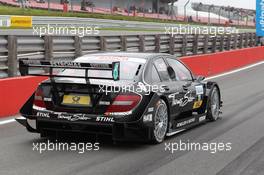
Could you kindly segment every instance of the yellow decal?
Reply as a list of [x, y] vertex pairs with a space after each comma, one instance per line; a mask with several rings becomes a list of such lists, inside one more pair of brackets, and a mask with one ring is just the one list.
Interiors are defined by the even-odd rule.
[[32, 26], [32, 17], [30, 16], [11, 16], [11, 27], [18, 27], [27, 28], [31, 28]]
[[91, 100], [90, 96], [86, 96], [72, 95], [64, 95], [62, 104], [69, 105], [80, 105], [89, 106], [91, 102]]
[[200, 101], [196, 101], [193, 106], [193, 109], [197, 109], [201, 107], [203, 102], [202, 100], [198, 100]]

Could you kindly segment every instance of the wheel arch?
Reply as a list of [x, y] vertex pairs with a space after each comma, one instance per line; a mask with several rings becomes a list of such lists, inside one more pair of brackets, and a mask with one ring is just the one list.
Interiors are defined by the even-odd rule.
[[219, 96], [219, 100], [221, 100], [219, 102], [222, 107], [222, 100], [221, 91], [219, 85], [215, 82], [207, 82], [206, 86], [206, 90], [207, 104], [208, 106], [209, 96], [210, 96], [213, 89], [215, 86], [217, 88]]
[[171, 114], [170, 116], [171, 112], [170, 109], [171, 111], [171, 109], [169, 105], [169, 103], [168, 99], [164, 96], [160, 96], [160, 99], [164, 100], [165, 104], [166, 102], [167, 107], [168, 111], [167, 109], [168, 115], [168, 119], [169, 123], [168, 128], [169, 129], [170, 125], [169, 127], [171, 119]]

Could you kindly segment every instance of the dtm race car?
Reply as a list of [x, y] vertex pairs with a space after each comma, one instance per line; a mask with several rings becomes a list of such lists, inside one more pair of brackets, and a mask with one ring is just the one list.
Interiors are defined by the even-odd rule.
[[[38, 133], [43, 137], [50, 137], [59, 133], [70, 132], [90, 133], [98, 135], [111, 135], [114, 141], [127, 140], [131, 140], [150, 141], [155, 143], [159, 143], [163, 142], [166, 136], [171, 136], [201, 123], [209, 121], [216, 121], [219, 117], [222, 104], [220, 90], [218, 84], [214, 82], [206, 82], [204, 77], [195, 75], [178, 59], [174, 56], [166, 54], [148, 53], [108, 52], [85, 55], [78, 58], [71, 62], [54, 62], [23, 59], [25, 60], [19, 60], [19, 68], [22, 76], [30, 75], [37, 76], [47, 76], [47, 80], [43, 81], [21, 109], [20, 112], [24, 119], [16, 119], [19, 123], [26, 127], [28, 131]], [[36, 74], [36, 69], [43, 69], [43, 74]]]

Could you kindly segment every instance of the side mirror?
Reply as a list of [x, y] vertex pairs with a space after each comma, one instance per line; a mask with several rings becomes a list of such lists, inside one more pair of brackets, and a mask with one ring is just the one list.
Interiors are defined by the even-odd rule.
[[172, 67], [169, 66], [167, 69], [169, 75], [171, 79], [176, 79], [176, 76], [175, 72]]
[[203, 76], [197, 76], [196, 80], [200, 82], [201, 81], [205, 80], [205, 77]]

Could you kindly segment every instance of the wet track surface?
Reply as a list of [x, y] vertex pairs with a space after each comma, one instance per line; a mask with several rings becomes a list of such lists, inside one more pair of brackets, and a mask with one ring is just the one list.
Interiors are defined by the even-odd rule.
[[[44, 174], [67, 175], [75, 174], [82, 175], [95, 175], [100, 174], [112, 175], [161, 174], [166, 174], [170, 175], [174, 174], [185, 175], [195, 174], [206, 175], [218, 174], [219, 175], [234, 174], [251, 175], [264, 174], [264, 99], [264, 64], [241, 72], [215, 79], [219, 84], [221, 89], [224, 103], [222, 118], [216, 122], [205, 124], [166, 139], [164, 144], [152, 145], [141, 143], [120, 143], [114, 144], [106, 138], [99, 139], [100, 145], [100, 151], [86, 151], [83, 155], [73, 151], [47, 151], [41, 154], [33, 149], [32, 143], [39, 143], [48, 141], [44, 139], [40, 139], [39, 135], [29, 133], [21, 126], [15, 122], [3, 125], [0, 125], [0, 174], [10, 175], [17, 174], [23, 175], [30, 174]], [[193, 142], [197, 143], [214, 142], [232, 143], [232, 151], [217, 152], [213, 154], [208, 151], [176, 151], [172, 154], [169, 150], [165, 151], [165, 143], [179, 143], [180, 141], [185, 142]], [[94, 141], [93, 137], [90, 141]]]

